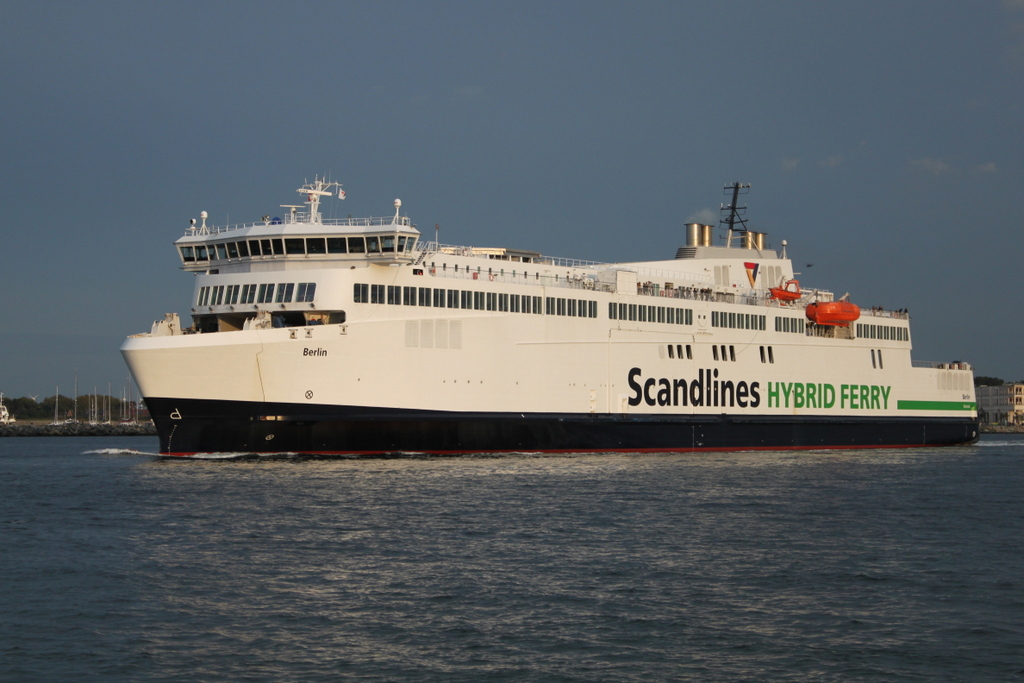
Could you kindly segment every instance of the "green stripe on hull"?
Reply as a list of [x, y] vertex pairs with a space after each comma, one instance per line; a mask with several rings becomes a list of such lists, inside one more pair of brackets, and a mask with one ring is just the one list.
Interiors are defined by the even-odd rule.
[[902, 410], [933, 410], [956, 411], [974, 411], [976, 408], [976, 402], [938, 401], [897, 400], [897, 409]]

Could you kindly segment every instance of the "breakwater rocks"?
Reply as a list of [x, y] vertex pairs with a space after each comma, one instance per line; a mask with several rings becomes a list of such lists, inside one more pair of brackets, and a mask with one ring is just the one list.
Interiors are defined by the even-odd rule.
[[981, 424], [981, 433], [998, 433], [1002, 434], [1019, 433], [1024, 433], [1024, 425], [993, 425]]
[[0, 425], [0, 437], [65, 436], [156, 436], [155, 426], [150, 422], [140, 423], [93, 424], [85, 423], [40, 424], [20, 424]]

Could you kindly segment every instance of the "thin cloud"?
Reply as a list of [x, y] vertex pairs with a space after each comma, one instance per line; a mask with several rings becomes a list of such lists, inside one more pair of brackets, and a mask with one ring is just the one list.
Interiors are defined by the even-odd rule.
[[783, 157], [780, 162], [781, 170], [789, 172], [795, 171], [801, 160], [796, 158]]
[[989, 162], [990, 163], [976, 165], [971, 169], [971, 173], [975, 175], [989, 174], [993, 174], [997, 172], [997, 167], [995, 163]]
[[713, 225], [717, 223], [718, 217], [718, 212], [709, 208], [704, 208], [692, 213], [687, 219], [687, 223], [699, 223], [705, 225]]
[[946, 174], [952, 171], [952, 167], [948, 164], [940, 159], [928, 158], [917, 159], [910, 162], [912, 167], [917, 168], [936, 176]]
[[841, 155], [835, 155], [825, 159], [820, 162], [820, 166], [827, 168], [835, 168], [841, 165], [844, 161], [844, 157]]

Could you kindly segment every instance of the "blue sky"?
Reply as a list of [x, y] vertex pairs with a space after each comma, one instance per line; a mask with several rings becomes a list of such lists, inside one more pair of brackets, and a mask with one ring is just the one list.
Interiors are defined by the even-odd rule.
[[869, 2], [305, 2], [8, 2], [0, 30], [1, 205], [6, 213], [0, 249], [4, 314], [0, 323], [0, 391], [10, 396], [70, 393], [77, 369], [80, 393], [111, 384], [118, 395], [128, 374], [117, 350], [123, 339], [170, 311], [188, 312], [193, 277], [179, 270], [172, 243], [203, 209], [215, 224], [254, 220], [293, 200], [301, 180], [326, 172], [349, 192], [343, 210], [353, 215], [389, 214], [394, 197], [428, 236], [437, 222], [443, 242], [533, 249], [552, 255], [602, 261], [660, 259], [673, 256], [689, 219], [715, 217], [726, 182], [750, 183], [748, 219], [775, 247], [785, 238], [804, 285], [848, 292], [855, 303], [911, 310], [916, 360], [971, 361], [979, 374], [1024, 380], [1021, 262], [1024, 244], [1024, 0]]

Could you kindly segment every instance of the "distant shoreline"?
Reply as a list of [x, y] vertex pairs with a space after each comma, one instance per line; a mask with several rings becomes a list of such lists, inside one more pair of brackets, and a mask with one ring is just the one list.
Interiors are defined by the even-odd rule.
[[98, 424], [78, 423], [44, 424], [27, 422], [4, 425], [0, 425], [0, 437], [68, 436], [156, 436], [156, 430], [152, 422]]

